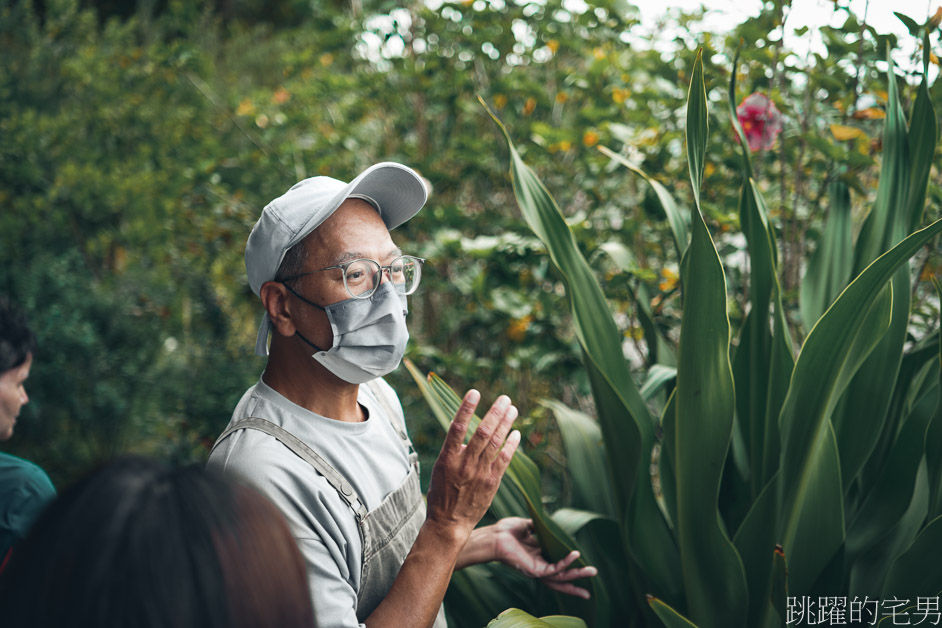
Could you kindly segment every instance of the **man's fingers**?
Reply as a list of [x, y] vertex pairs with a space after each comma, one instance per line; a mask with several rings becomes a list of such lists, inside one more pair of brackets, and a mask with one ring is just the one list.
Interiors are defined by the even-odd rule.
[[501, 477], [509, 465], [512, 458], [520, 443], [521, 437], [519, 430], [514, 430], [507, 438], [503, 446], [494, 463], [494, 469], [498, 474]]
[[590, 599], [591, 596], [589, 591], [581, 587], [567, 583], [560, 583], [544, 581], [544, 584], [549, 588], [556, 591], [585, 599]]
[[566, 582], [582, 578], [593, 577], [598, 574], [597, 568], [589, 566], [567, 570], [553, 575], [545, 576], [544, 577], [547, 581], [558, 582]]
[[508, 435], [514, 422], [518, 415], [518, 411], [516, 407], [511, 405], [506, 410], [490, 440], [485, 449], [485, 453], [488, 461], [493, 461]]
[[467, 453], [475, 457], [480, 456], [491, 439], [497, 431], [503, 418], [511, 405], [510, 397], [501, 394], [494, 402], [477, 427], [474, 434], [469, 441]]
[[443, 452], [444, 450], [455, 452], [461, 451], [464, 439], [467, 432], [470, 421], [480, 400], [480, 394], [476, 389], [471, 389], [465, 395], [448, 431], [443, 448]]
[[576, 550], [573, 550], [562, 559], [549, 567], [546, 575], [551, 575], [561, 573], [580, 556], [580, 552]]

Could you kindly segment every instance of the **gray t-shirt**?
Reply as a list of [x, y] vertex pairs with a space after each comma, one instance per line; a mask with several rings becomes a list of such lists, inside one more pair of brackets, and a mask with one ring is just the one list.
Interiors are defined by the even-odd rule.
[[[208, 466], [239, 475], [270, 499], [284, 514], [305, 560], [316, 626], [322, 628], [361, 626], [356, 617], [357, 593], [360, 585], [362, 550], [356, 519], [351, 508], [316, 470], [272, 436], [258, 430], [247, 429], [232, 433], [210, 455]], [[378, 507], [385, 497], [400, 486], [409, 472], [408, 452], [385, 414], [384, 408], [366, 384], [359, 387], [358, 402], [368, 411], [368, 419], [361, 423], [348, 423], [323, 417], [298, 406], [260, 380], [243, 395], [232, 416], [232, 421], [251, 416], [263, 418], [284, 428], [317, 452], [351, 484], [369, 511]], [[384, 380], [378, 380], [397, 415], [391, 419], [403, 425], [402, 409], [392, 388]]]

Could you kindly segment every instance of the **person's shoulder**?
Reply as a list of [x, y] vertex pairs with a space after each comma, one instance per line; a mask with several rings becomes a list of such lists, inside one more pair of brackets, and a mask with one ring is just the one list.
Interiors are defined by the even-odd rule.
[[0, 484], [21, 491], [31, 492], [44, 497], [51, 497], [55, 495], [55, 489], [47, 473], [37, 464], [10, 454], [0, 453]]

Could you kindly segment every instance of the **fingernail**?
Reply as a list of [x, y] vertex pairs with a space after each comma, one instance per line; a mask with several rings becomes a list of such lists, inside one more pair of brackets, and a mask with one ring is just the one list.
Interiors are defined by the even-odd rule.
[[501, 410], [507, 408], [510, 404], [510, 398], [505, 395], [501, 395], [495, 402], [496, 407]]
[[589, 570], [588, 575], [590, 576], [594, 576], [598, 574], [598, 572], [597, 568], [593, 567], [588, 567], [587, 569]]
[[469, 403], [474, 404], [478, 403], [480, 399], [480, 393], [476, 389], [472, 389], [467, 393], [466, 398]]

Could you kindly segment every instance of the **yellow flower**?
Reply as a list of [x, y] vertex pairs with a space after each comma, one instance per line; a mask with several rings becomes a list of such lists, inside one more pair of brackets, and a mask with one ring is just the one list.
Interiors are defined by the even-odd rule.
[[568, 95], [564, 92], [558, 92], [555, 98], [556, 102], [562, 104], [568, 101]]
[[618, 104], [622, 104], [630, 97], [631, 93], [629, 89], [617, 87], [613, 89], [612, 97], [614, 102]]
[[531, 114], [535, 109], [536, 105], [536, 101], [534, 97], [529, 97], [525, 102], [523, 110], [523, 114], [527, 116]]
[[677, 274], [670, 269], [664, 267], [661, 271], [662, 280], [659, 284], [659, 289], [663, 292], [667, 292], [676, 288], [679, 278]]
[[599, 135], [593, 131], [591, 130], [585, 132], [582, 139], [584, 146], [589, 147], [595, 146], [599, 140]]
[[496, 94], [494, 97], [494, 101], [495, 107], [499, 110], [503, 108], [507, 103], [507, 97], [502, 94]]
[[533, 320], [533, 315], [527, 315], [520, 318], [512, 319], [507, 329], [507, 335], [509, 339], [515, 342], [521, 342], [524, 340], [526, 331], [530, 326]]
[[330, 53], [324, 53], [319, 57], [319, 61], [322, 66], [331, 66], [334, 60], [334, 56]]
[[593, 56], [596, 60], [600, 60], [604, 59], [606, 55], [604, 50], [600, 47], [593, 48]]
[[554, 39], [547, 42], [547, 46], [554, 55], [556, 54], [560, 46], [559, 42]]
[[255, 110], [255, 107], [250, 99], [245, 99], [239, 103], [236, 114], [240, 116], [248, 116], [254, 114]]

